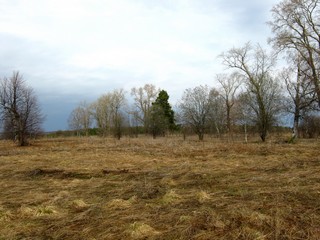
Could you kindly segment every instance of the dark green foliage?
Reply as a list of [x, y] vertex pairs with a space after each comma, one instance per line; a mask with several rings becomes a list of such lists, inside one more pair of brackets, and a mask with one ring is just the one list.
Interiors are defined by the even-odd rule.
[[168, 101], [169, 97], [168, 93], [164, 90], [161, 90], [158, 95], [157, 99], [152, 103], [151, 116], [151, 122], [150, 126], [153, 137], [160, 135], [164, 136], [166, 131], [168, 130], [173, 132], [176, 128], [174, 116], [174, 112], [171, 107], [170, 103]]
[[168, 121], [165, 117], [163, 108], [159, 105], [155, 104], [153, 104], [151, 110], [150, 132], [153, 136], [153, 138], [156, 138], [158, 136], [165, 136], [165, 133], [168, 128]]
[[168, 93], [164, 90], [161, 90], [154, 104], [152, 105], [157, 105], [161, 107], [163, 111], [164, 116], [167, 120], [169, 125], [169, 130], [173, 131], [174, 130], [176, 129], [174, 114], [174, 112], [169, 102], [168, 101], [169, 97]]

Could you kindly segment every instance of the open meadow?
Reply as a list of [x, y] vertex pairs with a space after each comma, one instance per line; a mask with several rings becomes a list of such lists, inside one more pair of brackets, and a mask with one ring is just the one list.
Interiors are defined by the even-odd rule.
[[302, 140], [294, 144], [270, 142], [262, 143], [223, 142], [209, 137], [202, 142], [190, 138], [184, 141], [180, 138], [159, 138], [154, 140], [148, 137], [134, 138], [124, 138], [119, 141], [109, 138], [64, 138], [40, 139], [33, 142], [32, 146], [18, 147], [7, 141], [0, 141], [0, 239], [170, 239], [320, 239], [320, 140]]

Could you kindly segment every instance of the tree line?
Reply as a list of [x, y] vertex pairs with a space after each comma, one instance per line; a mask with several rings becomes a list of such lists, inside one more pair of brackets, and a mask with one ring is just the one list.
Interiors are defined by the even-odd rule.
[[78, 135], [82, 134], [89, 135], [89, 131], [94, 126], [97, 130], [97, 135], [106, 136], [111, 134], [119, 140], [123, 134], [124, 129], [131, 129], [131, 134], [136, 135], [140, 133], [152, 134], [154, 138], [158, 136], [163, 136], [169, 131], [173, 131], [176, 129], [174, 113], [170, 104], [168, 101], [169, 97], [168, 93], [164, 90], [157, 89], [153, 84], [146, 84], [142, 87], [131, 89], [131, 94], [134, 102], [130, 108], [123, 89], [117, 89], [102, 95], [97, 100], [92, 103], [81, 102], [71, 113], [68, 121], [70, 129], [76, 131]]
[[[170, 132], [179, 131], [183, 133], [188, 129], [192, 129], [198, 136], [201, 141], [209, 130], [219, 134], [225, 133], [232, 134], [239, 126], [247, 134], [247, 128], [254, 128], [258, 133], [262, 141], [265, 141], [273, 126], [279, 125], [284, 116], [289, 114], [293, 117], [292, 132], [292, 140], [298, 137], [299, 132], [310, 136], [319, 133], [320, 82], [320, 17], [319, 0], [283, 0], [272, 8], [272, 19], [268, 23], [273, 35], [268, 39], [273, 51], [268, 52], [258, 44], [247, 43], [242, 46], [232, 48], [224, 52], [219, 56], [222, 64], [229, 69], [228, 73], [218, 74], [215, 80], [219, 83], [219, 87], [199, 86], [185, 90], [178, 104], [173, 109], [169, 103], [169, 94], [164, 90], [157, 89], [153, 84], [147, 84], [141, 87], [131, 89], [132, 102], [130, 105], [123, 89], [117, 89], [100, 96], [94, 103], [81, 102], [71, 113], [69, 119], [69, 127], [79, 133], [88, 134], [91, 128], [95, 127], [100, 135], [104, 136], [111, 134], [120, 139], [125, 128], [130, 129], [131, 134], [144, 133], [153, 135], [153, 137], [162, 136]], [[0, 94], [3, 129], [11, 129], [10, 133], [16, 137], [24, 139], [20, 135], [25, 135], [19, 122], [23, 118], [17, 113], [16, 100], [9, 104], [6, 97], [15, 95], [7, 95], [8, 81], [4, 78], [1, 82], [1, 90]], [[285, 58], [286, 66], [281, 69], [276, 68], [276, 60]], [[41, 124], [42, 117], [40, 113], [37, 118]]]

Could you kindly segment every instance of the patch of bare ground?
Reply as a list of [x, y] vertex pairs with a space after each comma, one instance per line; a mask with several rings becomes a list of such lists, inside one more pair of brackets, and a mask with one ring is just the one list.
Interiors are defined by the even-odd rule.
[[110, 138], [87, 138], [43, 139], [35, 141], [32, 146], [20, 148], [8, 141], [0, 141], [0, 239], [320, 239], [320, 160], [319, 141], [301, 140], [295, 144], [269, 142], [265, 143], [245, 143], [210, 139], [200, 142], [190, 139], [185, 141], [177, 137], [153, 139], [143, 137], [135, 139], [124, 138], [119, 141]]

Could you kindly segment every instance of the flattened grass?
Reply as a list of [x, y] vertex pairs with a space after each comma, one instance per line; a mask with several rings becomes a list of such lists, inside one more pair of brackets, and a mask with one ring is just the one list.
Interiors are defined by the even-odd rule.
[[142, 137], [137, 139], [124, 139], [117, 141], [113, 139], [91, 138], [43, 139], [34, 142], [33, 146], [20, 148], [7, 141], [0, 141], [0, 239], [320, 239], [320, 141], [312, 141], [302, 140], [295, 144], [272, 143], [251, 143], [223, 142], [213, 139], [208, 139], [203, 142], [192, 140], [183, 141], [179, 138], [164, 138], [154, 139]]

